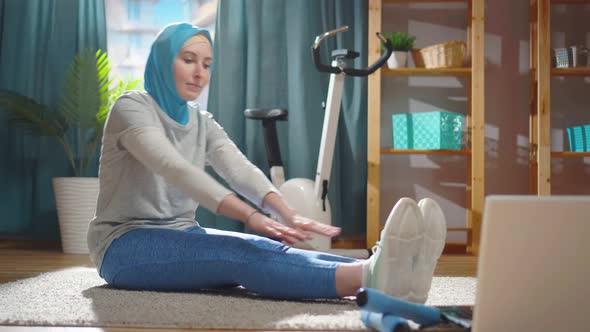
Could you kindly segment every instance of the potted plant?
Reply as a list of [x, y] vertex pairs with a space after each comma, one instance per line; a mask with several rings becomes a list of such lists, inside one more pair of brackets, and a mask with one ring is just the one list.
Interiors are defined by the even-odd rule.
[[385, 33], [384, 37], [390, 41], [392, 45], [393, 52], [387, 62], [389, 68], [402, 68], [407, 66], [407, 62], [408, 52], [412, 50], [415, 41], [415, 37], [410, 35], [405, 32], [392, 32], [390, 33]]
[[11, 91], [0, 91], [0, 109], [8, 112], [12, 123], [23, 128], [25, 133], [31, 135], [53, 137], [62, 145], [74, 177], [57, 177], [52, 180], [55, 194], [63, 251], [67, 253], [87, 253], [86, 234], [89, 221], [94, 217], [98, 192], [98, 177], [90, 177], [91, 167], [95, 161], [95, 156], [102, 137], [104, 124], [109, 111], [115, 100], [124, 92], [136, 88], [142, 80], [125, 80], [111, 77], [111, 65], [106, 53], [101, 50], [86, 49], [75, 55], [66, 72], [59, 99], [58, 106], [54, 109], [33, 99]]

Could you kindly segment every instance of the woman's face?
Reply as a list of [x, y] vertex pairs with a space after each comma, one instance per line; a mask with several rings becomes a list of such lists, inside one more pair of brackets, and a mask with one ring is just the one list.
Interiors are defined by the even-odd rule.
[[180, 51], [174, 61], [173, 66], [175, 84], [177, 93], [183, 100], [190, 101], [195, 100], [199, 95], [204, 87], [210, 81], [210, 67], [212, 60], [212, 53], [210, 44], [205, 41], [193, 42], [189, 39]]

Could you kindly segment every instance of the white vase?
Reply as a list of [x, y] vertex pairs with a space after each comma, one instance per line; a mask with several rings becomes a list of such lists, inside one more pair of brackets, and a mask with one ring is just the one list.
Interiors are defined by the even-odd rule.
[[407, 64], [408, 52], [402, 51], [393, 51], [390, 57], [388, 58], [387, 63], [389, 68], [402, 68], [407, 67]]
[[88, 226], [91, 220], [95, 215], [99, 186], [98, 178], [90, 177], [63, 177], [52, 179], [55, 195], [63, 253], [88, 254], [87, 236]]

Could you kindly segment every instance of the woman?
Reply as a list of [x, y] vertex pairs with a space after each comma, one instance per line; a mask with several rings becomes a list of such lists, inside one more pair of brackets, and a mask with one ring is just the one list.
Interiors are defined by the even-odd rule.
[[[359, 260], [297, 249], [265, 237], [200, 227], [195, 219], [195, 211], [199, 204], [216, 213], [239, 220], [252, 230], [291, 244], [309, 239], [314, 234], [333, 236], [339, 234], [340, 229], [305, 218], [289, 207], [264, 174], [247, 160], [209, 113], [187, 103], [197, 98], [209, 80], [212, 61], [211, 39], [208, 31], [185, 23], [177, 23], [165, 27], [152, 45], [145, 72], [145, 93], [131, 90], [118, 99], [110, 112], [105, 126], [99, 172], [100, 188], [96, 216], [90, 224], [88, 238], [90, 253], [100, 275], [112, 286], [126, 289], [183, 291], [240, 285], [262, 295], [281, 298], [330, 298], [354, 295], [361, 286], [378, 288], [390, 294], [416, 301], [425, 301], [436, 262], [442, 250], [446, 228], [440, 208], [431, 200], [422, 201], [419, 206], [409, 198], [402, 199], [394, 208], [383, 230], [381, 243], [371, 259]], [[210, 164], [234, 189], [263, 211], [279, 217], [280, 224], [243, 201], [234, 193], [217, 182], [203, 170], [206, 163]]]

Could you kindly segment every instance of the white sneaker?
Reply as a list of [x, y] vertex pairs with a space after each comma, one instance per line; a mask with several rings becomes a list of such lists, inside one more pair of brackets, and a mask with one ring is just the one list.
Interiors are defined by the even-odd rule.
[[380, 240], [373, 249], [375, 254], [370, 259], [370, 275], [367, 287], [378, 289], [390, 295], [403, 299], [412, 298], [413, 270], [423, 246], [425, 227], [421, 211], [414, 200], [407, 198], [402, 198], [394, 206], [381, 233]]
[[418, 258], [414, 267], [414, 272], [412, 280], [412, 291], [409, 300], [415, 302], [424, 303], [427, 299], [436, 265], [445, 245], [447, 228], [444, 215], [439, 205], [433, 199], [426, 198], [417, 203], [423, 217], [425, 228], [424, 237]]

